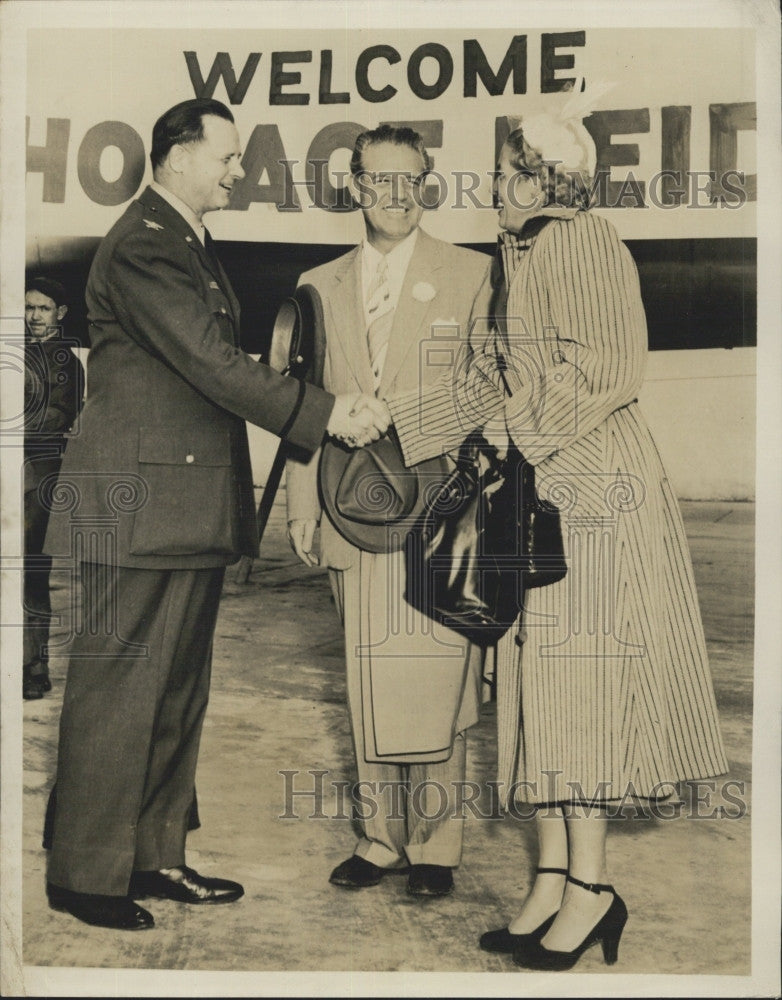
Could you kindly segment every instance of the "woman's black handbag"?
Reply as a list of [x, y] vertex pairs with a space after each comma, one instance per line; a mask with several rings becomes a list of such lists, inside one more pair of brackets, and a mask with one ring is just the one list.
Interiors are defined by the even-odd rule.
[[512, 625], [521, 612], [525, 590], [561, 581], [567, 571], [558, 509], [537, 497], [534, 469], [511, 443], [504, 458], [477, 431], [463, 442], [454, 472], [428, 499], [423, 516], [406, 539], [406, 601], [427, 616], [451, 628], [478, 645], [494, 644]]

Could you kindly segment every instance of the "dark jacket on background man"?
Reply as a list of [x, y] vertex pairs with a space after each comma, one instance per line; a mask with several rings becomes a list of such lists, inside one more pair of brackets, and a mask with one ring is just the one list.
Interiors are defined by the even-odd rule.
[[[28, 336], [25, 343], [25, 372], [24, 395], [25, 411], [24, 468], [24, 600], [23, 673], [25, 698], [38, 697], [51, 686], [48, 677], [48, 652], [51, 605], [49, 589], [51, 558], [42, 554], [49, 516], [49, 506], [46, 497], [50, 495], [60, 468], [67, 432], [76, 420], [83, 398], [84, 373], [82, 365], [69, 343], [56, 335], [45, 341]], [[35, 690], [42, 682], [45, 686]]]
[[59, 471], [65, 446], [65, 435], [75, 421], [82, 403], [85, 370], [70, 343], [56, 336], [42, 342], [29, 337], [25, 341], [25, 444], [24, 489], [25, 493], [36, 488], [45, 477]]

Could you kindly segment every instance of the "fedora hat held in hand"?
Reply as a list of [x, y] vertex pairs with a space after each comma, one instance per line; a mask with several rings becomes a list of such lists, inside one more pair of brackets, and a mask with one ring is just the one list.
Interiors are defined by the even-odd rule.
[[405, 467], [400, 446], [392, 429], [388, 435], [363, 448], [352, 450], [330, 439], [323, 447], [319, 470], [319, 482], [323, 507], [337, 531], [352, 544], [366, 551], [377, 553], [397, 551], [404, 548], [405, 538], [424, 510], [430, 497], [438, 491], [450, 472], [445, 457], [428, 460], [409, 468]]

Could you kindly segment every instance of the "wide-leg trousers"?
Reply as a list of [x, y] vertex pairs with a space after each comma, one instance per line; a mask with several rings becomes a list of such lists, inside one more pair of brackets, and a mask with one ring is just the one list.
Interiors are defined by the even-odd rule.
[[[464, 821], [459, 792], [464, 788], [466, 761], [466, 732], [458, 732], [453, 737], [451, 754], [445, 760], [422, 762], [369, 761], [365, 755], [364, 708], [360, 662], [356, 649], [360, 642], [359, 618], [370, 613], [368, 605], [369, 580], [366, 565], [362, 572], [357, 566], [344, 571], [330, 569], [329, 574], [336, 605], [345, 627], [347, 691], [357, 775], [355, 793], [362, 834], [355, 847], [355, 854], [383, 868], [403, 867], [407, 864], [430, 864], [457, 867], [461, 859]], [[399, 711], [404, 711], [405, 691], [399, 691]]]
[[186, 833], [194, 796], [196, 764], [210, 681], [212, 646], [224, 569], [146, 570], [84, 563], [81, 567], [82, 615], [72, 643], [60, 725], [56, 806], [48, 878], [52, 884], [77, 892], [124, 896], [132, 871], [176, 867], [184, 863]]

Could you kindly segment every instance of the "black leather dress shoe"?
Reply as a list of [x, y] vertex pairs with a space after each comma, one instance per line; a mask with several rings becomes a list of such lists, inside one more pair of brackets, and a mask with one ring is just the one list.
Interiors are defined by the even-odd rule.
[[384, 869], [354, 854], [335, 868], [331, 874], [329, 881], [330, 883], [341, 887], [357, 889], [377, 885], [386, 873]]
[[43, 698], [44, 694], [52, 690], [52, 685], [49, 676], [45, 674], [35, 674], [24, 678], [23, 683], [23, 698], [26, 700], [37, 700]]
[[128, 896], [120, 897], [73, 892], [47, 882], [47, 892], [50, 908], [67, 912], [87, 924], [121, 930], [144, 930], [154, 927], [154, 919], [148, 911], [139, 906]]
[[44, 689], [38, 678], [25, 678], [23, 682], [23, 700], [35, 700], [42, 699], [44, 695]]
[[448, 895], [454, 890], [454, 882], [451, 867], [428, 864], [411, 865], [407, 888], [408, 894], [416, 896], [433, 897]]
[[136, 871], [131, 875], [129, 895], [134, 898], [157, 897], [190, 904], [217, 904], [234, 902], [244, 895], [244, 889], [240, 884], [229, 880], [202, 876], [191, 868], [185, 866], [157, 871]]

